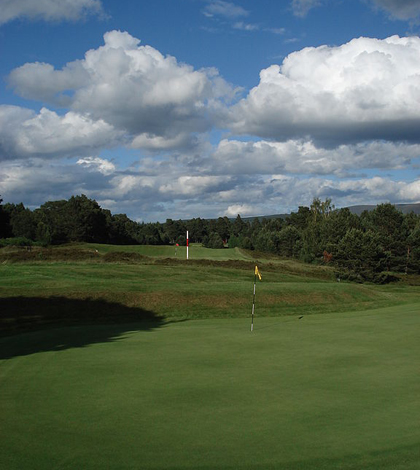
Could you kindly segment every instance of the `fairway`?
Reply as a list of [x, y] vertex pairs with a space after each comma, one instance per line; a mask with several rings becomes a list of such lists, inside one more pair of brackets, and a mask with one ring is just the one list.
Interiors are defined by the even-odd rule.
[[146, 324], [79, 326], [38, 331], [0, 339], [0, 388], [1, 442], [0, 459], [3, 468], [10, 470], [65, 469], [280, 469], [289, 470], [322, 469], [390, 469], [413, 470], [419, 468], [420, 422], [419, 332], [420, 318], [417, 304], [361, 312], [270, 318], [256, 318], [254, 333], [249, 332], [249, 318], [235, 318], [168, 322], [160, 325]]

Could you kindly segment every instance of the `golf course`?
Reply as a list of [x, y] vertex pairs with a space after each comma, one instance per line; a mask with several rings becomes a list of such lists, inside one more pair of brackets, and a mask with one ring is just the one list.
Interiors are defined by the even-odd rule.
[[[0, 252], [0, 467], [9, 470], [85, 469], [318, 470], [420, 470], [420, 277], [413, 275], [401, 276], [400, 281], [385, 285], [340, 282], [332, 267], [314, 265], [238, 249], [212, 249], [191, 245], [188, 262], [185, 247], [163, 246], [123, 246], [80, 244], [73, 246]], [[256, 264], [263, 278], [256, 281], [254, 328], [250, 330]]]

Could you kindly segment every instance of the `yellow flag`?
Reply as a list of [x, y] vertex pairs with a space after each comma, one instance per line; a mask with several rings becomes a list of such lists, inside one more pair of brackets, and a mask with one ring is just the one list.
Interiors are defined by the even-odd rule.
[[258, 266], [255, 266], [255, 275], [258, 276], [258, 277], [261, 282], [262, 278], [262, 277], [259, 271]]

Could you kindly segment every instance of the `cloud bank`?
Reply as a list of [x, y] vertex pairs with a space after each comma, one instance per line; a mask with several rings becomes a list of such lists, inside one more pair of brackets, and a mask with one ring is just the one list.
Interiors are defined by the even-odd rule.
[[119, 132], [102, 120], [93, 120], [87, 116], [72, 112], [68, 112], [61, 116], [43, 107], [38, 114], [31, 110], [14, 106], [0, 105], [0, 160], [25, 158], [30, 157], [47, 158], [60, 158], [84, 155], [99, 151], [103, 148], [115, 145], [120, 136]]
[[103, 14], [102, 4], [100, 0], [4, 0], [0, 0], [0, 25], [14, 20], [23, 18], [30, 20], [58, 21], [65, 20], [76, 21], [84, 18], [88, 15], [99, 15]]
[[[306, 48], [288, 55], [284, 60], [261, 71], [258, 85], [238, 99], [238, 89], [227, 83], [215, 69], [197, 69], [157, 50], [125, 32], [111, 31], [104, 35], [104, 44], [58, 69], [47, 63], [26, 63], [10, 72], [8, 82], [18, 95], [42, 104], [39, 112], [16, 106], [0, 106], [0, 194], [13, 194], [14, 198], [35, 206], [48, 200], [83, 193], [109, 208], [136, 218], [138, 213], [147, 213], [147, 220], [163, 220], [167, 217], [213, 217], [217, 215], [258, 215], [296, 210], [297, 205], [309, 205], [314, 197], [332, 197], [337, 206], [381, 201], [406, 202], [420, 200], [419, 164], [420, 160], [420, 37], [394, 37], [385, 39], [359, 38], [337, 47]], [[118, 155], [120, 148], [134, 155], [131, 164], [122, 164]], [[228, 2], [212, 2], [207, 5], [230, 8]], [[391, 171], [402, 177], [388, 177]]]
[[163, 55], [151, 46], [140, 46], [140, 41], [126, 32], [112, 31], [104, 34], [104, 45], [86, 53], [84, 59], [69, 63], [59, 71], [51, 65], [44, 63], [27, 63], [11, 72], [8, 79], [10, 84], [20, 96], [56, 106], [65, 106], [82, 115], [88, 114], [93, 120], [102, 120], [119, 131], [124, 132], [135, 148], [142, 147], [158, 150], [193, 145], [195, 140], [193, 134], [208, 131], [214, 124], [215, 117], [226, 100], [234, 96], [235, 90], [219, 76], [215, 69], [196, 70], [187, 64], [178, 63], [174, 57]]
[[378, 139], [401, 141], [419, 142], [420, 108], [420, 38], [394, 36], [383, 40], [368, 38], [358, 38], [338, 47], [307, 48], [289, 55], [281, 65], [274, 65], [261, 71], [259, 84], [242, 100], [230, 110], [229, 118], [233, 121], [232, 127], [236, 132], [282, 141], [294, 138], [308, 137], [323, 146], [336, 146], [340, 144]]

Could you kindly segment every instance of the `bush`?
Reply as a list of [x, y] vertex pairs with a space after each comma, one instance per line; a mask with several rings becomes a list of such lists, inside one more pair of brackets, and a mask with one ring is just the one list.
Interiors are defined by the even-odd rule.
[[12, 246], [21, 247], [26, 247], [31, 246], [33, 245], [33, 241], [27, 238], [23, 237], [17, 237], [13, 238], [10, 238], [0, 239], [0, 247]]

